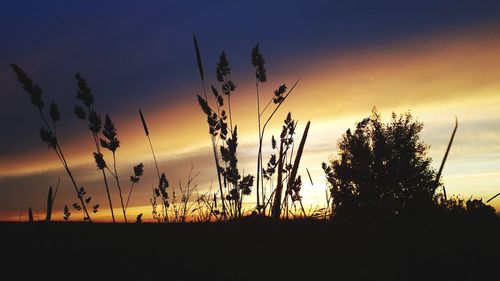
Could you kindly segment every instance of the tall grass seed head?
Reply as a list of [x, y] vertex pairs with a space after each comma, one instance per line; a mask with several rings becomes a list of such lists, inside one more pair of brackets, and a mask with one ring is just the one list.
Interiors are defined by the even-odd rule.
[[58, 106], [53, 102], [52, 101], [50, 108], [50, 116], [54, 123], [60, 120], [61, 118], [60, 111], [59, 113]]
[[256, 69], [256, 78], [259, 82], [263, 83], [267, 81], [267, 77], [265, 67], [264, 68], [265, 61], [260, 51], [259, 44], [257, 44], [253, 49], [251, 54], [252, 60], [252, 64]]
[[92, 105], [94, 101], [94, 97], [92, 94], [91, 89], [88, 85], [86, 81], [86, 80], [81, 77], [80, 73], [76, 73], [75, 76], [76, 81], [77, 79], [77, 99], [81, 100], [86, 107], [88, 108]]
[[40, 110], [43, 108], [44, 104], [42, 97], [43, 90], [39, 87], [39, 85], [34, 83], [32, 80], [20, 67], [13, 63], [10, 64], [10, 65], [12, 69], [15, 73], [18, 80], [22, 85], [25, 91], [30, 95], [30, 99], [32, 103], [33, 104]]
[[94, 152], [95, 153], [93, 153], [96, 164], [99, 170], [103, 170], [104, 169], [107, 167], [106, 163], [103, 157], [103, 154]]

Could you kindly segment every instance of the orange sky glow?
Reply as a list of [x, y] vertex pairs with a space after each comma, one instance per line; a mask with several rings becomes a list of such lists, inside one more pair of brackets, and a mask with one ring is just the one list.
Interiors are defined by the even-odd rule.
[[[401, 113], [409, 110], [416, 118], [424, 123], [423, 140], [431, 145], [430, 153], [434, 167], [438, 168], [453, 128], [455, 115], [459, 121], [459, 128], [443, 174], [443, 181], [449, 194], [486, 200], [500, 191], [500, 35], [500, 27], [491, 26], [487, 28], [470, 28], [458, 33], [435, 34], [415, 37], [368, 47], [339, 52], [334, 50], [315, 54], [305, 54], [300, 58], [280, 64], [281, 69], [273, 69], [273, 57], [267, 58], [271, 80], [261, 90], [262, 96], [271, 97], [274, 89], [283, 83], [291, 86], [296, 79], [301, 79], [297, 88], [280, 110], [266, 133], [264, 161], [268, 160], [271, 134], [278, 134], [282, 120], [289, 110], [298, 122], [298, 137], [302, 134], [305, 125], [310, 119], [311, 127], [299, 173], [306, 179], [306, 168], [310, 170], [314, 185], [304, 179], [303, 193], [304, 205], [310, 208], [325, 205], [325, 180], [320, 164], [336, 156], [337, 142], [343, 132], [368, 115], [375, 105], [387, 121], [391, 112]], [[197, 106], [196, 97], [202, 85], [194, 85], [195, 92], [183, 92], [184, 97], [173, 104], [162, 104], [156, 100], [141, 101], [160, 164], [173, 186], [178, 186], [178, 181], [185, 181], [191, 165], [201, 174], [195, 181], [200, 192], [205, 192], [216, 179], [212, 161], [210, 143], [204, 116]], [[119, 170], [128, 192], [128, 178], [134, 165], [142, 161], [146, 168], [144, 180], [135, 187], [130, 211], [131, 217], [143, 212], [145, 220], [151, 219], [150, 193], [154, 182], [154, 171], [149, 147], [137, 112], [133, 111], [115, 119], [122, 145], [117, 154]], [[238, 125], [239, 139], [240, 172], [255, 174], [257, 144], [256, 103], [251, 68], [236, 71], [232, 77], [238, 87], [232, 99], [233, 121]], [[56, 202], [56, 217], [61, 218], [62, 205], [72, 203], [74, 195], [68, 179], [52, 151], [39, 149], [34, 153], [21, 153], [13, 159], [0, 159], [0, 179], [15, 179], [19, 177], [43, 178], [39, 185], [47, 188], [61, 178], [61, 193]], [[104, 190], [90, 154], [92, 150], [91, 135], [85, 134], [67, 143], [64, 138], [61, 142], [71, 166], [77, 171], [76, 176], [102, 204], [96, 220], [110, 220], [104, 199]], [[28, 203], [21, 195], [15, 199], [17, 205], [27, 208], [28, 204], [42, 213], [46, 189], [42, 188]], [[20, 210], [0, 212], [0, 220], [19, 220]], [[256, 201], [254, 193], [244, 199], [249, 207]], [[500, 199], [490, 202], [500, 211]], [[74, 212], [74, 219], [81, 215]]]

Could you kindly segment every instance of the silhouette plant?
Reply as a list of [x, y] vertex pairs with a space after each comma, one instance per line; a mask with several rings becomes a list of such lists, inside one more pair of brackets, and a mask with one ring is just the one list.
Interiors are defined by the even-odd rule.
[[[81, 77], [80, 73], [76, 73], [75, 77], [77, 84], [77, 93], [76, 98], [81, 101], [85, 108], [76, 105], [74, 111], [77, 118], [83, 120], [92, 134], [96, 150], [93, 154], [98, 170], [101, 171], [106, 190], [113, 223], [115, 223], [115, 219], [113, 207], [110, 193], [106, 173], [106, 169], [109, 169], [104, 159], [104, 155], [101, 153], [99, 137], [102, 126], [102, 120], [98, 113], [92, 108], [94, 101], [94, 97], [90, 88], [85, 79]], [[112, 145], [119, 145], [119, 141], [118, 143]]]
[[[459, 119], [455, 118], [455, 126], [446, 151], [443, 159], [437, 174], [436, 177], [436, 185], [435, 183], [436, 189], [439, 185], [439, 183], [443, 168], [447, 159], [448, 155], [449, 152], [455, 136], [458, 126], [458, 120]], [[447, 196], [445, 188], [443, 184], [443, 192], [444, 200], [447, 200]]]
[[64, 221], [69, 221], [71, 214], [71, 212], [70, 212], [68, 207], [67, 206], [66, 204], [64, 207], [64, 215], [63, 217]]
[[136, 166], [135, 165], [133, 169], [134, 171], [134, 175], [132, 176], [130, 176], [131, 185], [127, 199], [125, 206], [125, 210], [127, 210], [129, 202], [132, 192], [134, 185], [139, 182], [144, 172], [144, 165], [141, 163]]
[[[251, 54], [252, 64], [255, 68], [255, 81], [257, 105], [257, 109], [258, 137], [259, 145], [257, 159], [256, 185], [257, 211], [261, 214], [266, 214], [266, 195], [264, 191], [264, 178], [262, 174], [263, 167], [262, 146], [266, 128], [274, 115], [289, 95], [295, 88], [299, 81], [298, 79], [293, 86], [287, 91], [287, 86], [284, 84], [274, 91], [274, 97], [273, 95], [261, 111], [260, 101], [259, 84], [267, 82], [267, 76], [265, 66], [265, 60], [260, 50], [259, 43], [253, 49]], [[275, 105], [273, 110], [266, 119], [264, 115], [271, 104]], [[263, 124], [261, 122], [265, 120]]]
[[[289, 112], [283, 124], [280, 140], [279, 149], [278, 149], [276, 141], [273, 135], [271, 142], [273, 150], [278, 150], [278, 158], [275, 153], [271, 155], [266, 169], [262, 169], [262, 175], [269, 183], [272, 191], [270, 198], [265, 201], [263, 210], [267, 209], [267, 205], [271, 206], [271, 214], [273, 218], [279, 219], [281, 214], [282, 207], [286, 207], [286, 216], [289, 212], [288, 205], [288, 196], [291, 200], [294, 207], [296, 202], [299, 202], [303, 216], [307, 215], [306, 214], [301, 201], [300, 191], [302, 184], [301, 176], [297, 176], [298, 169], [309, 130], [310, 122], [307, 123], [304, 133], [298, 148], [297, 153], [293, 162], [294, 137], [297, 122], [293, 120]], [[276, 187], [273, 191], [273, 177], [276, 172], [277, 176]], [[285, 198], [282, 200], [282, 194], [284, 190], [285, 183], [286, 181]], [[262, 190], [265, 194], [264, 184]]]
[[[158, 177], [158, 181], [159, 183], [157, 187], [152, 189], [153, 196], [149, 199], [152, 206], [152, 212], [153, 218], [160, 222], [169, 222], [168, 211], [169, 206], [170, 208], [169, 198], [167, 190], [169, 184], [164, 172], [160, 176], [158, 165], [150, 137], [150, 133], [145, 119], [143, 114], [141, 110], [139, 110], [139, 113], [143, 128], [148, 140], [154, 161]], [[157, 211], [157, 198], [160, 198], [162, 202], [162, 207], [161, 211]]]
[[[30, 100], [37, 108], [45, 127], [40, 128], [40, 137], [48, 146], [51, 149], [56, 153], [71, 181], [82, 207], [83, 215], [85, 221], [91, 221], [91, 218], [87, 209], [85, 201], [86, 201], [80, 191], [83, 187], [79, 188], [69, 166], [60, 144], [58, 140], [56, 124], [61, 118], [57, 105], [55, 103], [51, 103], [49, 116], [51, 117], [52, 123], [50, 124], [44, 114], [43, 109], [45, 103], [42, 98], [42, 89], [19, 67], [15, 63], [9, 64], [16, 75], [23, 88], [30, 96]], [[97, 211], [94, 205], [94, 210]]]
[[117, 170], [116, 165], [116, 151], [120, 146], [120, 142], [117, 137], [117, 134], [115, 126], [108, 114], [105, 117], [104, 127], [103, 125], [102, 133], [107, 140], [100, 138], [100, 143], [102, 147], [107, 149], [112, 152], [113, 162], [113, 173], [111, 170], [110, 172], [115, 179], [118, 188], [121, 206], [125, 222], [127, 223], [126, 208], [123, 200], [122, 191]]
[[347, 130], [339, 142], [339, 156], [328, 165], [323, 162], [322, 166], [331, 189], [333, 213], [338, 220], [347, 220], [362, 217], [377, 217], [381, 218], [404, 214], [423, 215], [432, 210], [436, 203], [435, 197], [436, 185], [436, 173], [431, 166], [431, 159], [427, 156], [428, 146], [420, 140], [420, 133], [423, 127], [422, 123], [414, 120], [409, 112], [399, 116], [393, 113], [391, 122], [386, 124], [382, 123], [379, 113], [374, 109], [371, 116], [358, 123], [354, 131]]
[[33, 223], [34, 221], [33, 212], [31, 207], [29, 207], [28, 212], [28, 222]]
[[497, 193], [497, 194], [487, 200], [486, 203], [487, 203], [493, 200], [500, 195], [500, 193]]
[[[202, 97], [198, 95], [198, 102], [203, 112], [207, 115], [207, 119], [210, 129], [210, 133], [213, 137], [218, 136], [225, 144], [220, 146], [221, 158], [224, 163], [224, 167], [219, 166], [218, 169], [224, 180], [224, 185], [227, 189], [227, 192], [224, 198], [227, 202], [228, 206], [223, 205], [223, 213], [230, 218], [237, 218], [242, 216], [242, 205], [243, 195], [250, 195], [254, 177], [250, 175], [244, 176], [242, 179], [237, 166], [237, 126], [230, 132], [228, 131], [227, 116], [224, 110], [220, 111], [220, 114], [214, 111]], [[231, 134], [230, 138], [227, 136]]]
[[[241, 199], [242, 197], [234, 196], [237, 192], [238, 188], [234, 189], [233, 184], [236, 183], [233, 178], [228, 178], [231, 161], [224, 161], [230, 159], [229, 154], [223, 155], [222, 154], [230, 150], [228, 146], [237, 140], [236, 126], [233, 127], [231, 104], [231, 97], [235, 90], [236, 86], [229, 78], [231, 71], [226, 52], [222, 52], [219, 58], [216, 69], [216, 78], [219, 82], [223, 94], [222, 96], [214, 86], [211, 87], [213, 95], [215, 99], [215, 106], [210, 106], [205, 89], [205, 80], [198, 43], [195, 36], [193, 37], [197, 61], [198, 68], [203, 87], [204, 95], [204, 99], [198, 94], [198, 102], [202, 110], [206, 115], [212, 142], [212, 144], [219, 183], [219, 194], [221, 198], [222, 208], [222, 213], [225, 214], [227, 210], [225, 201], [235, 198]], [[293, 91], [299, 81], [298, 79], [291, 88], [287, 90], [287, 86], [283, 84], [275, 90], [273, 95], [261, 111], [259, 88], [260, 84], [267, 82], [267, 76], [265, 66], [265, 62], [258, 45], [252, 51], [252, 64], [255, 68], [255, 73], [257, 100], [259, 147], [257, 163], [257, 209], [259, 213], [265, 214], [267, 205], [265, 202], [269, 200], [264, 192], [262, 172], [262, 147], [265, 130], [270, 121], [286, 99]], [[232, 211], [231, 217], [240, 215], [233, 212], [238, 209], [241, 203], [228, 202]], [[253, 185], [254, 177], [247, 176], [242, 179], [242, 185], [251, 184]], [[222, 143], [221, 148], [221, 158], [224, 164], [224, 168], [220, 165], [217, 146], [220, 140]], [[228, 102], [227, 108], [229, 113], [228, 115], [224, 109], [224, 99], [223, 95], [226, 95]], [[268, 109], [272, 111], [267, 115], [265, 115]]]
[[288, 196], [290, 198], [294, 207], [295, 207], [295, 202], [299, 202], [300, 207], [303, 215], [305, 218], [306, 214], [304, 209], [302, 201], [302, 197], [300, 193], [302, 185], [301, 175], [297, 176], [299, 166], [305, 144], [307, 138], [310, 125], [310, 121], [308, 121], [304, 130], [293, 164], [292, 163], [292, 157], [290, 157], [290, 173], [289, 177], [287, 181], [287, 189], [285, 195], [285, 201], [288, 215]]
[[142, 223], [142, 218], [143, 214], [141, 213], [137, 215], [136, 220], [136, 224], [138, 224]]
[[[164, 173], [160, 177], [159, 183], [157, 187], [153, 189], [153, 198], [151, 199], [152, 209], [152, 214], [154, 219], [161, 223], [165, 223], [169, 222], [168, 208], [170, 207], [169, 199], [169, 195], [166, 189], [169, 187], [169, 183]], [[161, 201], [162, 205], [161, 206], [161, 210], [157, 211], [157, 205], [156, 200], [158, 197]]]
[[151, 141], [150, 136], [149, 130], [145, 119], [143, 114], [141, 110], [139, 110], [140, 117], [146, 136], [147, 136], [150, 147], [154, 161], [158, 178], [159, 180], [161, 177], [159, 171], [158, 165], [154, 151]]
[[59, 179], [55, 189], [55, 191], [54, 192], [51, 185], [49, 188], [47, 199], [46, 216], [46, 221], [49, 222], [51, 221], [52, 215], [53, 206], [58, 190], [60, 182], [60, 179]]
[[193, 216], [195, 217], [196, 221], [201, 222], [207, 222], [212, 221], [212, 217], [217, 221], [221, 221], [226, 218], [222, 216], [217, 199], [218, 197], [217, 192], [213, 193], [212, 190], [212, 185], [208, 191], [200, 195], [197, 191], [197, 198], [196, 202], [197, 206], [197, 214]]
[[199, 172], [193, 175], [193, 167], [191, 167], [188, 176], [186, 183], [183, 188], [183, 186], [180, 180], [178, 189], [180, 192], [181, 198], [179, 203], [176, 202], [176, 194], [175, 190], [172, 191], [173, 197], [172, 201], [173, 211], [174, 215], [173, 222], [178, 222], [182, 223], [186, 222], [189, 218], [193, 216], [198, 209], [196, 202], [192, 202], [191, 198], [196, 190], [197, 192], [197, 185], [192, 184], [199, 174]]
[[[226, 210], [224, 194], [221, 176], [221, 170], [218, 153], [215, 132], [216, 134], [217, 118], [218, 117], [210, 115], [211, 116], [207, 116], [207, 120], [208, 124], [215, 164], [216, 171], [218, 180], [219, 190], [222, 206], [222, 216], [226, 217]], [[193, 38], [198, 68], [202, 85], [204, 99], [198, 96], [198, 101], [203, 100], [204, 104], [209, 108], [209, 101], [206, 92], [205, 81], [202, 61], [199, 46], [196, 38], [193, 34]], [[220, 99], [217, 90], [212, 86], [212, 91], [216, 96], [216, 100], [217, 108], [223, 104], [223, 99], [220, 95]], [[209, 111], [208, 111], [204, 111], [207, 115]]]
[[471, 218], [475, 220], [480, 219], [498, 219], [498, 218], [493, 207], [482, 202], [482, 199], [471, 199], [465, 200], [458, 196], [452, 196], [449, 198], [444, 198], [444, 194], [438, 194], [436, 197], [438, 203], [436, 207], [437, 214], [444, 214], [450, 216], [458, 216], [467, 217]]

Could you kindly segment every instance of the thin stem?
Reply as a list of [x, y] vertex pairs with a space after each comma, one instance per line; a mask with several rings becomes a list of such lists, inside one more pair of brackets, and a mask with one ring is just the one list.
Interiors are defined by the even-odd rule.
[[106, 176], [105, 171], [104, 169], [101, 170], [102, 172], [105, 184], [107, 195], [110, 207], [112, 218], [113, 223], [115, 223], [115, 220], [113, 208], [110, 194], [108, 185]]
[[208, 105], [208, 100], [205, 87], [205, 82], [203, 78], [202, 79], [202, 86], [205, 100], [207, 103]]
[[58, 182], [56, 186], [55, 191], [53, 195], [52, 200], [54, 203], [58, 190], [58, 189], [60, 185], [60, 179], [59, 177]]
[[[91, 219], [86, 207], [86, 205], [79, 191], [75, 180], [70, 170], [59, 143], [60, 142], [56, 142], [56, 148], [54, 149], [61, 161], [72, 182], [76, 192], [77, 192], [77, 197], [79, 198], [83, 208], [84, 214], [84, 220], [87, 219], [91, 222]], [[49, 125], [49, 124], [40, 108], [39, 111], [40, 115], [42, 119], [42, 120], [50, 131], [52, 132], [52, 130]]]
[[266, 121], [262, 129], [262, 135], [263, 135], [266, 128], [268, 124], [274, 115], [284, 102], [286, 99], [292, 92], [300, 80], [299, 78], [288, 92], [283, 98], [283, 99], [277, 106], [273, 111]]
[[272, 97], [268, 102], [262, 111], [262, 112], [259, 113], [261, 117], [263, 114], [264, 114], [268, 107], [271, 103], [272, 101], [273, 103], [274, 97]]
[[[260, 123], [261, 119], [261, 115], [259, 103], [258, 81], [256, 81], [257, 96], [258, 106], [258, 111], [259, 133], [259, 150], [258, 154], [257, 173], [257, 202], [259, 207], [259, 184], [263, 185], [263, 179], [260, 174], [260, 170], [262, 165], [262, 144], [265, 130], [270, 121], [274, 115], [294, 89], [300, 80], [298, 79], [283, 98], [283, 99], [276, 107], [267, 119], [261, 129]], [[269, 101], [267, 106], [266, 104], [266, 109], [270, 102]]]
[[257, 112], [258, 128], [259, 146], [257, 163], [256, 182], [257, 184], [256, 188], [257, 204], [257, 209], [259, 214], [261, 213], [260, 202], [260, 190], [259, 192], [260, 186], [261, 170], [262, 140], [261, 120], [260, 109], [260, 101], [259, 92], [258, 81], [256, 77], [256, 86], [257, 108]]
[[228, 102], [229, 116], [231, 132], [231, 134], [233, 130], [232, 121], [231, 105], [231, 95], [229, 92], [228, 97]]
[[[215, 141], [215, 137], [211, 134], [211, 141], [214, 155], [214, 159], [216, 167], [216, 171], [218, 179], [219, 188], [221, 195], [220, 194], [222, 204], [222, 208], [224, 216], [226, 216], [226, 208], [223, 190], [222, 186], [222, 182], [220, 173], [219, 168], [220, 167], [218, 157], [217, 150], [217, 146]], [[209, 102], [207, 98], [206, 92], [205, 83], [204, 79], [202, 79], [202, 86], [204, 94], [205, 100], [207, 103], [208, 106]], [[217, 102], [216, 100], [216, 104], [219, 112], [219, 106]], [[220, 117], [220, 112], [219, 115]]]
[[148, 140], [150, 147], [153, 157], [155, 164], [156, 169], [158, 178], [159, 180], [161, 177], [159, 171], [159, 170], [156, 158], [153, 148], [149, 135], [147, 135]]
[[135, 182], [132, 182], [128, 195], [127, 200], [125, 206], [125, 210], [127, 210], [129, 202], [131, 195], [134, 185]]
[[62, 161], [66, 171], [71, 180], [76, 192], [77, 192], [77, 196], [79, 199], [82, 205], [84, 211], [84, 215], [87, 216], [83, 219], [87, 218], [91, 223], [91, 219], [87, 209], [86, 206], [85, 202], [82, 197], [78, 189], [77, 185], [73, 176], [65, 159], [60, 148], [59, 146], [59, 152], [61, 155]]
[[[103, 179], [104, 181], [106, 190], [110, 208], [113, 223], [115, 223], [114, 211], [112, 206], [112, 202], [111, 198], [105, 170], [103, 168], [102, 171]], [[91, 130], [93, 137], [94, 143], [96, 147], [97, 153], [102, 155], [100, 147], [98, 132], [93, 132], [95, 131]], [[88, 112], [87, 113], [90, 117], [91, 112], [91, 108], [89, 105], [87, 108]], [[89, 123], [86, 119], [85, 121], [86, 123], [89, 128]], [[106, 168], [109, 170], [108, 166]]]
[[118, 175], [117, 173], [116, 162], [116, 158], [115, 151], [112, 152], [113, 158], [114, 176], [118, 187], [121, 204], [124, 217], [125, 223], [127, 223], [126, 210], [123, 201], [122, 193]]

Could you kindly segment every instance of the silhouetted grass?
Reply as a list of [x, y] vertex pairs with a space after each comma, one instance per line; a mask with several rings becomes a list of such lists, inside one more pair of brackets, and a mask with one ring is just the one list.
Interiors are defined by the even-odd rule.
[[[263, 211], [269, 204], [271, 211], [271, 216], [276, 219], [280, 219], [282, 209], [285, 208], [285, 214], [288, 218], [289, 210], [289, 197], [292, 204], [299, 202], [302, 214], [305, 218], [306, 214], [301, 201], [302, 197], [300, 194], [302, 183], [301, 177], [297, 175], [305, 143], [309, 130], [310, 122], [308, 122], [305, 129], [294, 160], [293, 161], [294, 138], [297, 122], [293, 120], [289, 112], [283, 125], [279, 140], [279, 149], [276, 144], [276, 140], [272, 136], [272, 149], [277, 149], [278, 157], [274, 154], [272, 154], [266, 169], [262, 169], [262, 174], [263, 178], [267, 179], [270, 185], [271, 194], [264, 204]], [[276, 172], [276, 188], [273, 190], [273, 179]], [[283, 198], [283, 191], [286, 197]], [[263, 184], [263, 191], [265, 191]], [[286, 190], [284, 188], [286, 184]]]
[[127, 222], [126, 209], [123, 199], [122, 191], [120, 183], [117, 169], [116, 164], [116, 151], [120, 146], [120, 142], [117, 136], [117, 131], [114, 124], [108, 114], [106, 114], [105, 119], [104, 125], [102, 131], [102, 133], [107, 140], [100, 138], [100, 143], [102, 147], [107, 149], [112, 152], [113, 162], [113, 171], [110, 171], [110, 173], [115, 179], [118, 188], [121, 206], [125, 222]]
[[144, 171], [143, 170], [144, 165], [141, 163], [136, 166], [135, 165], [133, 169], [134, 171], [134, 175], [132, 176], [130, 176], [131, 185], [125, 206], [125, 211], [128, 207], [129, 202], [133, 189], [134, 185], [139, 182], [141, 177], [142, 177]]
[[[49, 149], [53, 149], [61, 162], [71, 181], [81, 205], [80, 209], [84, 212], [84, 220], [92, 221], [86, 206], [86, 201], [88, 198], [84, 200], [85, 191], [83, 187], [78, 187], [65, 157], [62, 149], [58, 140], [56, 123], [62, 118], [55, 103], [51, 103], [49, 116], [50, 115], [52, 122], [52, 127], [48, 122], [43, 112], [44, 102], [42, 98], [42, 89], [20, 68], [15, 63], [9, 64], [16, 75], [16, 76], [26, 92], [30, 95], [30, 100], [37, 108], [45, 127], [40, 128], [40, 137], [49, 147]], [[97, 212], [98, 205], [94, 205], [93, 209], [94, 213]]]
[[[237, 144], [237, 130], [233, 122], [231, 106], [231, 97], [237, 87], [229, 77], [231, 73], [231, 68], [225, 52], [221, 52], [216, 68], [216, 79], [220, 84], [222, 95], [212, 84], [211, 88], [214, 98], [214, 106], [210, 106], [205, 90], [205, 80], [199, 47], [195, 36], [194, 42], [198, 68], [202, 82], [205, 99], [198, 95], [198, 103], [207, 117], [214, 155], [219, 184], [219, 195], [221, 199], [222, 215], [233, 218], [242, 217], [242, 203], [243, 195], [249, 195], [254, 182], [254, 176], [250, 175], [241, 178], [237, 166], [236, 148]], [[264, 66], [265, 62], [258, 45], [252, 50], [251, 57], [255, 72], [257, 100], [259, 148], [257, 158], [257, 183], [256, 196], [257, 200], [256, 211], [260, 214], [266, 214], [267, 200], [269, 203], [264, 187], [262, 173], [262, 146], [265, 129], [277, 111], [296, 86], [298, 81], [287, 91], [286, 85], [282, 85], [278, 88], [262, 110], [260, 104], [259, 84], [267, 82], [266, 70]], [[271, 103], [275, 105], [270, 114], [264, 116]], [[228, 114], [225, 109], [224, 96], [226, 97]], [[217, 146], [220, 140], [220, 153], [220, 159]], [[222, 159], [223, 167], [219, 164]]]
[[[227, 216], [226, 212], [225, 197], [223, 189], [221, 176], [220, 169], [219, 158], [217, 150], [216, 138], [214, 135], [216, 119], [211, 115], [208, 98], [206, 92], [205, 81], [202, 61], [199, 46], [196, 38], [193, 34], [193, 38], [196, 56], [197, 62], [197, 66], [199, 71], [202, 84], [204, 99], [203, 99], [198, 96], [198, 101], [207, 116], [209, 131], [214, 158], [215, 164], [215, 168], [217, 176], [220, 196], [222, 204], [222, 209], [221, 216]], [[217, 90], [212, 86], [212, 91], [216, 97], [216, 101], [217, 109], [222, 103], [222, 97], [219, 97]]]
[[159, 179], [161, 178], [160, 173], [158, 165], [151, 140], [149, 130], [144, 116], [141, 110], [139, 108], [139, 113], [141, 121], [145, 134], [147, 137], [148, 141], [152, 154], [155, 165], [158, 178]]
[[52, 217], [53, 205], [55, 201], [57, 194], [60, 182], [60, 179], [59, 179], [55, 189], [55, 191], [54, 192], [51, 185], [49, 188], [49, 189], [47, 197], [46, 216], [46, 217], [45, 221], [50, 222]]
[[[442, 172], [444, 166], [446, 161], [456, 133], [458, 126], [458, 120], [459, 119], [455, 118], [455, 126], [453, 131], [449, 142], [443, 159], [437, 174], [436, 177], [436, 182], [435, 186], [436, 188], [439, 187], [440, 183], [440, 179]], [[447, 196], [445, 187], [443, 185], [443, 190], [444, 200], [447, 200]]]
[[195, 201], [192, 201], [191, 199], [194, 193], [197, 192], [197, 184], [192, 184], [199, 174], [199, 172], [193, 174], [193, 167], [191, 167], [188, 176], [187, 180], [183, 188], [181, 181], [179, 181], [178, 189], [180, 193], [181, 198], [179, 204], [177, 201], [177, 194], [174, 188], [172, 192], [173, 196], [172, 197], [173, 217], [172, 221], [178, 223], [183, 223], [190, 219], [192, 219], [199, 208], [199, 204]]
[[92, 134], [96, 150], [93, 154], [98, 170], [100, 170], [102, 174], [113, 223], [115, 219], [112, 201], [105, 169], [109, 169], [104, 159], [104, 156], [101, 151], [100, 140], [100, 134], [102, 127], [102, 120], [100, 116], [92, 107], [94, 101], [94, 97], [90, 88], [85, 79], [83, 79], [80, 73], [75, 74], [75, 79], [77, 83], [77, 93], [76, 97], [81, 101], [85, 108], [75, 106], [75, 114], [77, 118], [83, 120]]
[[[150, 133], [145, 119], [143, 114], [141, 110], [139, 110], [139, 113], [143, 128], [148, 140], [153, 157], [158, 177], [158, 183], [157, 187], [153, 188], [152, 193], [152, 197], [150, 200], [152, 207], [152, 213], [153, 219], [164, 223], [169, 222], [169, 215], [168, 210], [170, 206], [169, 199], [169, 195], [167, 189], [169, 187], [169, 183], [166, 177], [165, 173], [160, 174], [158, 165], [150, 137]], [[161, 206], [161, 210], [157, 210], [157, 198], [160, 198], [162, 204]]]

